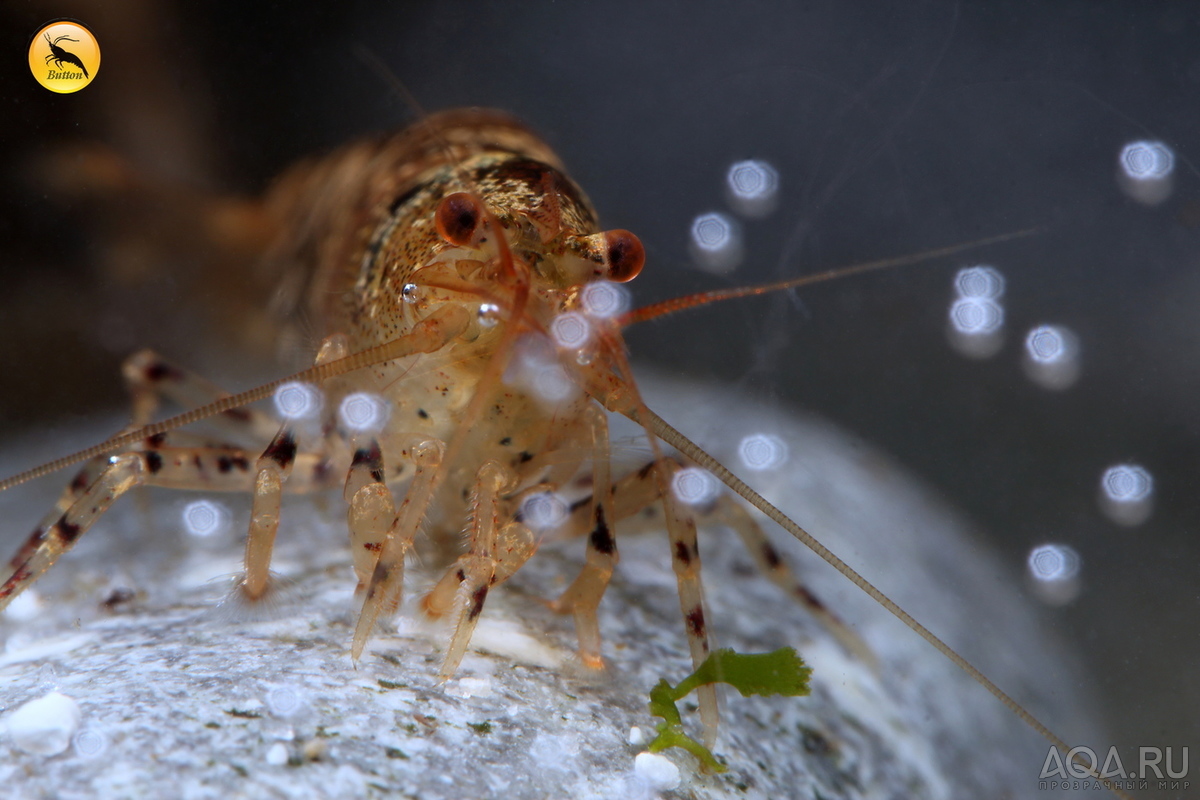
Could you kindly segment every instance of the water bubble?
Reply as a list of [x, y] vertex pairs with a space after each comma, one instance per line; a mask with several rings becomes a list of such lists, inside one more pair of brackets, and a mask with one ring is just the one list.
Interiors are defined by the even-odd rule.
[[188, 534], [198, 537], [207, 538], [223, 533], [228, 527], [230, 516], [224, 505], [215, 501], [204, 499], [188, 502], [182, 509], [182, 520], [184, 529]]
[[677, 500], [687, 505], [705, 505], [715, 500], [719, 494], [720, 484], [708, 471], [697, 467], [682, 468], [676, 472], [672, 480], [672, 491]]
[[423, 297], [423, 293], [419, 285], [412, 283], [408, 283], [403, 286], [401, 292], [402, 300], [407, 303], [414, 304], [420, 301]]
[[776, 169], [767, 162], [756, 160], [746, 160], [733, 163], [727, 172], [726, 181], [728, 199], [731, 206], [737, 213], [753, 218], [763, 217], [771, 213], [776, 207], [779, 184], [779, 175]]
[[266, 696], [265, 704], [272, 715], [279, 718], [289, 718], [299, 712], [304, 707], [304, 702], [300, 693], [290, 686], [277, 686], [270, 689]]
[[522, 521], [532, 530], [536, 532], [543, 532], [556, 529], [565, 522], [570, 513], [568, 504], [561, 496], [554, 492], [546, 492], [531, 495], [524, 500], [521, 506], [521, 513]]
[[581, 303], [585, 313], [596, 318], [605, 319], [617, 316], [625, 312], [631, 304], [629, 291], [625, 286], [608, 281], [597, 281], [586, 284], [581, 291]]
[[575, 385], [566, 371], [561, 365], [554, 364], [541, 367], [535, 371], [532, 381], [532, 389], [540, 398], [548, 402], [555, 403], [561, 402], [571, 397], [575, 391]]
[[37, 670], [34, 684], [37, 690], [49, 692], [55, 691], [60, 687], [61, 679], [54, 665], [50, 663], [43, 663]]
[[1055, 363], [1063, 360], [1067, 355], [1067, 349], [1066, 339], [1069, 332], [1052, 326], [1038, 326], [1031, 330], [1025, 339], [1026, 351], [1030, 360], [1040, 363]]
[[1153, 489], [1153, 482], [1151, 476], [1144, 468], [1134, 465], [1119, 465], [1106, 470], [1102, 481], [1104, 493], [1111, 499], [1117, 502], [1139, 502], [1149, 497]]
[[741, 261], [743, 252], [740, 228], [735, 220], [719, 212], [711, 212], [697, 216], [692, 222], [690, 237], [690, 251], [697, 264], [703, 269], [720, 274], [726, 273], [734, 269]]
[[1033, 548], [1028, 558], [1028, 565], [1032, 578], [1043, 581], [1053, 581], [1066, 579], [1074, 577], [1079, 573], [1080, 560], [1076, 551], [1066, 545], [1046, 544]]
[[382, 429], [390, 416], [390, 404], [382, 397], [368, 393], [354, 393], [346, 396], [340, 404], [338, 414], [341, 425], [348, 430], [356, 432], [376, 432]]
[[514, 351], [503, 377], [504, 382], [510, 385], [526, 385], [529, 381], [529, 376], [538, 369], [557, 362], [557, 355], [551, 343], [547, 337], [531, 333], [520, 336], [514, 346]]
[[958, 332], [967, 335], [984, 335], [996, 333], [1004, 326], [1004, 311], [1002, 306], [989, 298], [963, 297], [953, 303], [950, 310], [950, 322]]
[[522, 387], [547, 404], [554, 405], [573, 397], [579, 390], [568, 372], [558, 360], [558, 353], [553, 343], [548, 337], [537, 334], [527, 334], [518, 339], [511, 359], [503, 379], [508, 384]]
[[745, 467], [749, 469], [758, 471], [776, 468], [787, 462], [788, 457], [788, 451], [786, 443], [777, 436], [769, 434], [753, 434], [743, 438], [739, 445], [739, 455]]
[[72, 739], [72, 745], [76, 754], [83, 758], [95, 758], [101, 755], [107, 750], [108, 744], [107, 737], [97, 729], [89, 727], [79, 731]]
[[951, 345], [962, 354], [974, 358], [987, 358], [998, 352], [1003, 343], [1004, 311], [1003, 306], [993, 298], [965, 296], [957, 299], [952, 303], [949, 312], [948, 337]]
[[1172, 173], [1174, 165], [1174, 156], [1172, 150], [1162, 142], [1154, 141], [1136, 141], [1126, 145], [1121, 151], [1119, 162], [1122, 169], [1127, 176], [1136, 180], [1154, 180], [1166, 177]]
[[1103, 473], [1100, 483], [1100, 493], [1099, 498], [1101, 510], [1113, 521], [1121, 525], [1132, 527], [1145, 522], [1153, 511], [1154, 483], [1151, 473], [1143, 467], [1135, 464], [1119, 464], [1109, 468]]
[[1148, 205], [1156, 205], [1164, 201], [1171, 193], [1175, 157], [1170, 147], [1159, 141], [1143, 141], [1130, 142], [1122, 149], [1118, 159], [1118, 182], [1122, 189], [1135, 201]]
[[1048, 543], [1033, 548], [1027, 559], [1028, 574], [1032, 580], [1034, 590], [1044, 602], [1053, 605], [1063, 605], [1077, 597], [1081, 587], [1080, 577], [1081, 559], [1077, 551], [1067, 545]]
[[1063, 326], [1043, 325], [1032, 329], [1026, 337], [1023, 367], [1028, 377], [1044, 388], [1052, 390], [1063, 390], [1076, 383], [1081, 371], [1078, 339], [1073, 332]]
[[990, 266], [979, 265], [958, 270], [954, 278], [954, 286], [959, 298], [986, 298], [997, 299], [1003, 296], [1006, 286], [1005, 279], [1001, 272]]
[[488, 328], [494, 327], [501, 319], [501, 308], [498, 304], [492, 303], [481, 303], [478, 310], [477, 315], [479, 324], [483, 327]]
[[300, 420], [311, 419], [320, 413], [323, 403], [321, 392], [314, 385], [296, 381], [281, 384], [275, 391], [273, 398], [277, 414], [285, 420]]
[[584, 347], [590, 339], [592, 334], [591, 324], [585, 315], [578, 312], [569, 311], [562, 313], [555, 317], [550, 326], [550, 335], [558, 346], [565, 349], [574, 350]]

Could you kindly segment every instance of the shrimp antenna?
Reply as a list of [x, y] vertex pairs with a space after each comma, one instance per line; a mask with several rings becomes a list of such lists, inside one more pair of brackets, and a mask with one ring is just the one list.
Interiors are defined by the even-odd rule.
[[366, 66], [374, 71], [406, 103], [417, 118], [417, 122], [436, 143], [442, 151], [447, 163], [454, 172], [460, 183], [478, 197], [479, 193], [470, 178], [461, 170], [460, 163], [461, 159], [456, 158], [451, 144], [438, 128], [432, 122], [432, 116], [422, 105], [404, 82], [374, 51], [362, 44], [357, 44], [354, 49], [356, 57]]
[[[0, 492], [94, 457], [119, 450], [146, 438], [180, 428], [239, 407], [268, 398], [279, 386], [293, 381], [318, 382], [388, 360], [396, 342], [388, 342], [333, 361], [312, 367], [243, 392], [231, 395], [156, 423], [116, 435], [100, 443], [0, 480]], [[717, 290], [690, 295], [637, 309], [617, 319], [618, 324], [624, 326], [695, 307], [733, 298], [764, 294], [861, 273], [915, 263], [948, 255], [972, 248], [1028, 236], [1044, 229], [1037, 227], [927, 251], [913, 255], [865, 263], [758, 286]], [[374, 58], [364, 51], [363, 58]]]
[[394, 91], [408, 104], [410, 108], [422, 121], [427, 120], [430, 116], [397, 74], [382, 61], [374, 51], [362, 44], [356, 44], [354, 50], [356, 57], [366, 66], [374, 70], [383, 81], [389, 84]]
[[617, 323], [623, 327], [692, 308], [730, 299], [766, 294], [874, 271], [919, 263], [955, 254], [966, 250], [1025, 237], [1044, 231], [1044, 227], [1033, 227], [1022, 230], [951, 245], [904, 256], [862, 263], [850, 266], [832, 269], [791, 279], [754, 286], [707, 291], [675, 298], [632, 310], [617, 318]]
[[17, 474], [0, 481], [0, 492], [74, 464], [130, 446], [146, 438], [171, 431], [269, 397], [282, 385], [291, 382], [319, 383], [355, 370], [394, 359], [407, 353], [402, 339], [395, 339], [335, 360], [316, 365], [280, 379], [276, 379], [240, 393], [229, 395], [210, 403], [158, 422], [118, 434], [100, 443]]
[[[878, 603], [959, 667], [1061, 752], [1071, 752], [1071, 747], [972, 664], [809, 533], [734, 474], [714, 457], [643, 404], [638, 404], [623, 413], [636, 423], [654, 432], [656, 436], [711, 473], [737, 494], [774, 521], [795, 538], [836, 569]], [[1126, 800], [1134, 800], [1077, 754], [1074, 761], [1083, 767], [1098, 781], [1117, 796]]]

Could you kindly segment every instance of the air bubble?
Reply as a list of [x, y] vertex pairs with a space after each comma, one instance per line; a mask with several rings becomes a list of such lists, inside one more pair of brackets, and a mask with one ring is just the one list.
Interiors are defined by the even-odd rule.
[[1028, 574], [1032, 581], [1034, 590], [1043, 601], [1052, 605], [1063, 605], [1078, 597], [1081, 586], [1080, 577], [1081, 559], [1077, 551], [1067, 545], [1048, 543], [1033, 548], [1027, 559]]
[[767, 162], [756, 160], [746, 160], [733, 163], [727, 172], [726, 183], [728, 200], [734, 211], [749, 218], [760, 218], [768, 215], [776, 208], [779, 184], [779, 175], [776, 169]]
[[378, 432], [384, 427], [390, 415], [390, 404], [382, 397], [368, 393], [354, 393], [346, 396], [340, 404], [338, 414], [341, 425], [348, 430], [355, 432]]
[[1075, 577], [1079, 571], [1079, 556], [1072, 548], [1062, 545], [1048, 544], [1033, 548], [1028, 558], [1028, 566], [1032, 577], [1041, 581], [1058, 581]]
[[677, 500], [688, 505], [705, 505], [715, 500], [719, 493], [720, 484], [709, 472], [697, 467], [691, 467], [678, 470], [672, 480], [672, 491]]
[[625, 287], [609, 281], [595, 281], [584, 286], [581, 291], [581, 303], [585, 313], [595, 318], [606, 319], [614, 317], [624, 313], [630, 307], [631, 303], [629, 290]]
[[290, 686], [277, 686], [269, 690], [265, 699], [265, 703], [270, 713], [275, 717], [285, 719], [295, 715], [304, 707], [304, 702], [300, 693]]
[[579, 390], [563, 365], [559, 363], [557, 351], [548, 337], [530, 333], [517, 341], [514, 354], [504, 375], [505, 383], [522, 387], [545, 403], [554, 405], [573, 397]]
[[963, 355], [973, 358], [987, 358], [996, 354], [1003, 344], [1004, 309], [996, 300], [986, 297], [967, 297], [957, 298], [950, 306], [947, 332], [950, 344]]
[[422, 299], [423, 293], [419, 285], [412, 283], [403, 285], [401, 292], [401, 296], [403, 301], [410, 304], [414, 304], [418, 302]]
[[1136, 141], [1124, 146], [1120, 156], [1120, 166], [1127, 176], [1136, 180], [1155, 180], [1165, 178], [1172, 173], [1174, 166], [1174, 156], [1172, 150], [1162, 142], [1154, 141]]
[[73, 749], [78, 756], [89, 759], [95, 758], [103, 754], [108, 749], [108, 741], [106, 736], [94, 728], [85, 728], [77, 733], [72, 740]]
[[182, 510], [182, 520], [185, 531], [192, 536], [207, 538], [221, 534], [227, 530], [230, 516], [226, 508], [221, 504], [211, 500], [203, 499], [187, 503]]
[[305, 420], [314, 418], [320, 413], [323, 403], [321, 392], [313, 385], [301, 382], [294, 381], [280, 385], [275, 391], [273, 398], [277, 414], [287, 420]]
[[743, 253], [740, 228], [735, 220], [719, 212], [710, 212], [696, 217], [692, 223], [690, 237], [690, 248], [693, 258], [702, 269], [719, 274], [730, 272], [740, 264]]
[[1122, 149], [1118, 159], [1118, 182], [1127, 195], [1136, 201], [1148, 205], [1156, 205], [1167, 199], [1171, 193], [1175, 158], [1172, 149], [1160, 141], [1143, 141], [1130, 142]]
[[584, 314], [577, 312], [570, 311], [562, 313], [555, 317], [550, 326], [550, 334], [552, 338], [559, 347], [570, 350], [576, 350], [584, 347], [590, 339], [592, 334], [591, 324]]
[[1121, 525], [1131, 527], [1139, 525], [1148, 519], [1153, 509], [1154, 491], [1154, 481], [1150, 472], [1141, 466], [1133, 464], [1120, 464], [1108, 468], [1101, 477], [1099, 501], [1101, 509], [1111, 520]]
[[1006, 286], [1006, 281], [1002, 274], [992, 266], [979, 265], [961, 269], [955, 274], [954, 285], [959, 298], [984, 298], [997, 299], [1003, 296]]
[[1073, 332], [1063, 326], [1043, 325], [1032, 329], [1026, 337], [1023, 368], [1029, 378], [1044, 388], [1057, 391], [1067, 389], [1077, 381], [1081, 371], [1078, 339]]
[[556, 364], [542, 367], [536, 370], [533, 376], [532, 387], [535, 393], [542, 399], [548, 402], [557, 403], [566, 400], [574, 394], [575, 386], [570, 377], [562, 366]]
[[770, 434], [753, 434], [743, 438], [739, 445], [739, 455], [744, 466], [748, 469], [759, 471], [777, 468], [788, 460], [788, 449], [786, 443], [777, 436]]
[[498, 304], [492, 303], [482, 303], [479, 307], [477, 314], [478, 321], [481, 326], [487, 328], [495, 327], [501, 321], [501, 308]]
[[557, 528], [565, 522], [569, 514], [569, 506], [561, 496], [553, 492], [545, 492], [529, 496], [523, 502], [521, 508], [522, 521], [532, 530], [536, 532], [546, 532]]
[[50, 663], [45, 663], [38, 667], [35, 677], [34, 685], [37, 690], [49, 692], [58, 690], [61, 681], [60, 677], [54, 665]]
[[994, 334], [1003, 328], [1004, 312], [1002, 306], [988, 298], [965, 297], [957, 300], [951, 305], [950, 316], [951, 323], [959, 333], [973, 336]]

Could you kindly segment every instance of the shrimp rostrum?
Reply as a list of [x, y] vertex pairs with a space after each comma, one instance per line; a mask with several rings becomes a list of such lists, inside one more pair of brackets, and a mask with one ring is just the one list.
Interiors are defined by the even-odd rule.
[[[250, 492], [253, 498], [243, 573], [235, 590], [247, 604], [260, 602], [273, 591], [270, 563], [283, 494], [343, 487], [354, 563], [363, 602], [351, 650], [359, 658], [376, 622], [400, 607], [406, 560], [426, 533], [450, 564], [420, 605], [430, 616], [449, 616], [454, 628], [440, 673], [448, 679], [461, 661], [489, 592], [519, 569], [537, 548], [526, 510], [529, 501], [577, 480], [592, 487], [590, 497], [573, 503], [558, 532], [586, 540], [586, 565], [553, 606], [575, 617], [581, 664], [596, 670], [604, 666], [596, 611], [619, 556], [612, 525], [657, 501], [664, 505], [686, 634], [697, 666], [710, 650], [693, 513], [668, 488], [683, 462], [652, 442], [653, 457], [641, 470], [613, 480], [606, 410], [648, 419], [624, 355], [620, 283], [635, 278], [645, 261], [641, 243], [627, 230], [599, 231], [594, 210], [547, 146], [515, 121], [496, 112], [444, 112], [395, 137], [359, 144], [284, 175], [263, 204], [278, 233], [264, 260], [284, 277], [285, 292], [320, 329], [314, 368], [235, 397], [148, 351], [132, 357], [123, 369], [134, 398], [134, 424], [98, 450], [14, 558], [0, 593], [1, 609], [70, 549], [116, 498], [137, 485]], [[699, 509], [737, 528], [769, 574], [831, 624], [851, 647], [862, 648], [789, 573], [747, 512], [726, 497]], [[271, 443], [259, 452], [149, 424], [160, 399], [201, 406], [189, 419], [212, 415], [225, 428], [257, 434]], [[272, 392], [282, 423], [241, 405]], [[715, 693], [700, 696], [706, 729], [716, 731]]]

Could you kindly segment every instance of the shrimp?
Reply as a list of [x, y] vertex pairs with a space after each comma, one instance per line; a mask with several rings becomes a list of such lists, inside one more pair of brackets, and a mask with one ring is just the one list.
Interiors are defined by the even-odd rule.
[[[711, 293], [629, 313], [621, 309], [619, 287], [640, 273], [646, 254], [636, 235], [624, 230], [600, 231], [592, 205], [549, 148], [519, 123], [497, 111], [445, 111], [396, 136], [360, 143], [286, 173], [264, 200], [261, 212], [277, 235], [262, 257], [266, 269], [286, 277], [283, 296], [314, 325], [320, 344], [310, 369], [233, 395], [149, 351], [128, 359], [123, 373], [135, 400], [130, 428], [100, 444], [0, 482], [0, 491], [70, 463], [88, 462], [14, 556], [0, 591], [1, 611], [57, 562], [117, 499], [139, 485], [249, 493], [253, 499], [237, 601], [249, 606], [264, 604], [278, 591], [269, 569], [284, 496], [342, 488], [361, 605], [350, 649], [359, 660], [377, 624], [402, 606], [405, 568], [425, 533], [447, 566], [420, 604], [427, 615], [449, 619], [451, 632], [439, 672], [442, 681], [456, 674], [490, 594], [532, 559], [539, 543], [527, 515], [530, 500], [578, 484], [591, 491], [571, 506], [560, 535], [585, 539], [586, 563], [551, 606], [574, 617], [580, 664], [595, 671], [605, 666], [597, 611], [619, 557], [613, 526], [658, 502], [663, 507], [683, 626], [693, 664], [698, 668], [713, 648], [701, 577], [696, 521], [716, 520], [736, 530], [765, 574], [808, 608], [852, 656], [870, 664], [872, 651], [795, 576], [746, 509], [724, 494], [691, 508], [677, 485], [699, 465], [807, 546], [955, 663], [1063, 752], [1071, 749], [1012, 698], [831, 551], [645, 404], [632, 377], [621, 336], [622, 326], [689, 305], [802, 285], [813, 276], [735, 292]], [[627, 416], [646, 430], [653, 455], [641, 469], [617, 478], [613, 473], [608, 414]], [[697, 694], [707, 740], [714, 741], [718, 726], [717, 696], [711, 686]], [[231, 439], [184, 437], [178, 427], [214, 417]], [[151, 421], [163, 398], [198, 407], [160, 423]], [[247, 405], [274, 396], [282, 423]], [[254, 451], [234, 443], [246, 435], [270, 441]]]
[[59, 43], [63, 41], [78, 42], [79, 40], [63, 35], [51, 40], [49, 34], [44, 35], [51, 52], [45, 58], [46, 63], [53, 61], [60, 70], [64, 62], [78, 67], [85, 77], [90, 77], [85, 66], [78, 56], [59, 46]]

